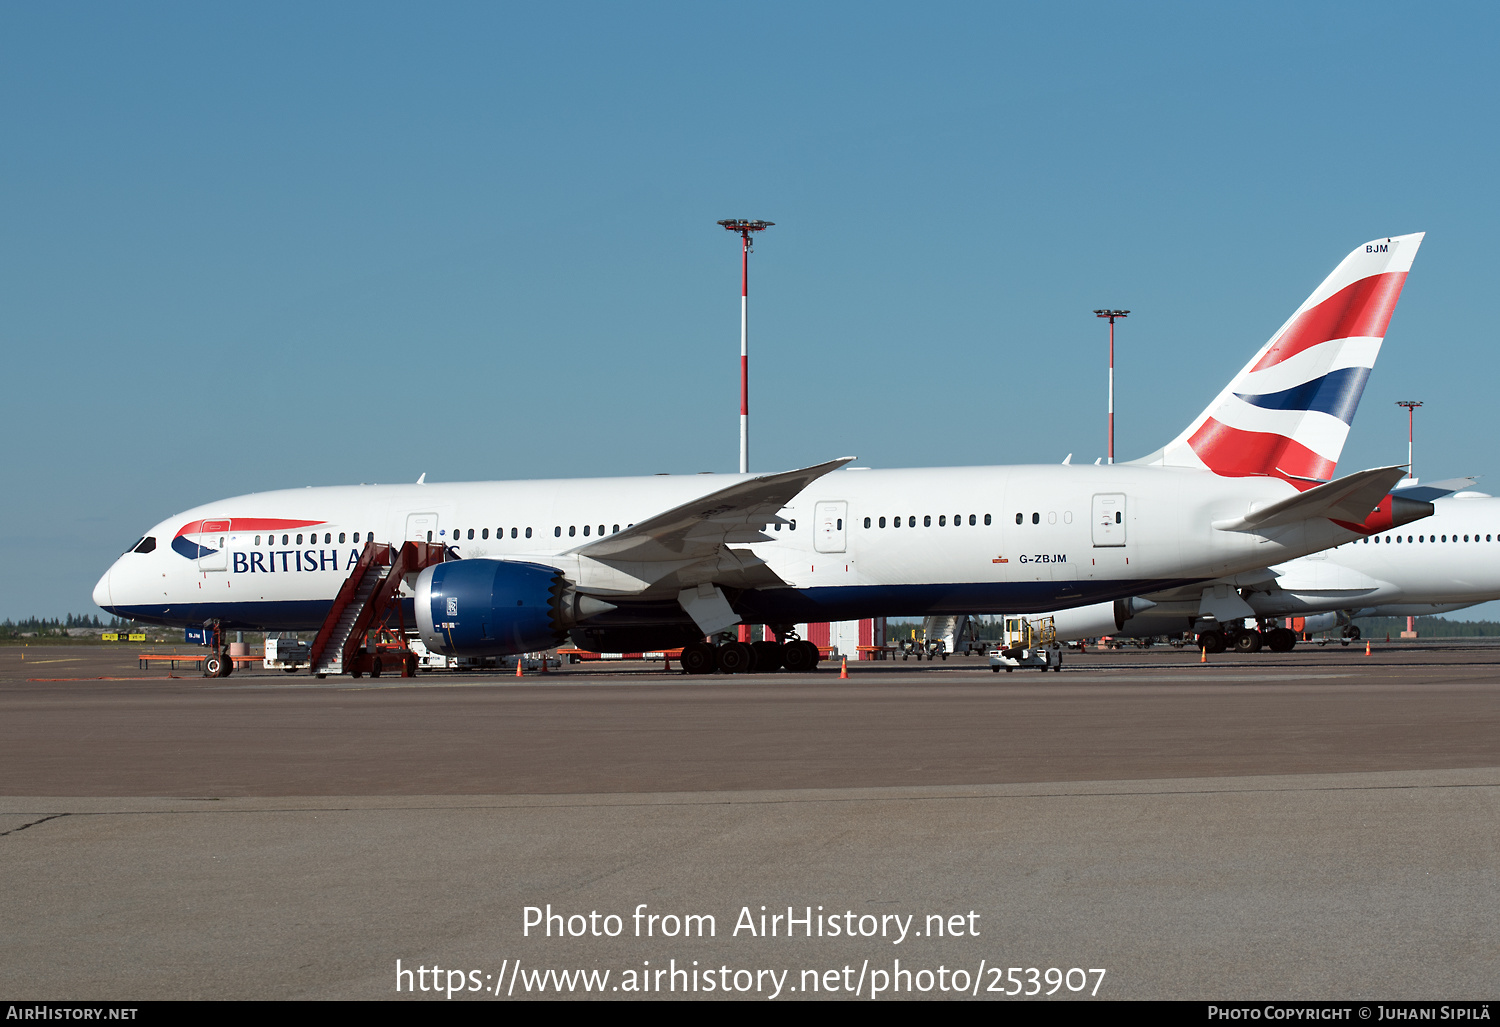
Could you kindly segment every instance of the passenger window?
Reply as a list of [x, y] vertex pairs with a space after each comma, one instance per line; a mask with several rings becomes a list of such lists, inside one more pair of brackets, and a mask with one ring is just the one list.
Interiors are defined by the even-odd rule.
[[617, 523], [612, 526], [612, 533], [617, 533], [620, 531], [620, 527]]
[[561, 526], [556, 526], [554, 530], [554, 537], [561, 537]]
[[797, 524], [796, 519], [790, 519], [789, 529], [795, 532]]
[[899, 515], [892, 518], [892, 524], [893, 528], [898, 528], [902, 526], [902, 519]]
[[1015, 521], [1018, 525], [1022, 524], [1024, 519], [1024, 515], [1018, 512], [1015, 517]]
[[[778, 531], [782, 530], [783, 525], [778, 522], [775, 526], [775, 530]], [[883, 518], [882, 520], [882, 526], [883, 524]]]
[[601, 536], [605, 535], [605, 525], [602, 524], [598, 526], [598, 530], [597, 534]]
[[481, 539], [488, 539], [489, 535], [489, 529], [484, 527], [481, 531]]
[[257, 535], [254, 538], [254, 545], [258, 546], [261, 545], [261, 536]]
[[968, 516], [968, 525], [972, 526], [976, 525], [976, 517], [973, 513]]
[[916, 520], [915, 515], [911, 515], [908, 519], [908, 527], [916, 527]]
[[[338, 540], [341, 545], [347, 541], [345, 532], [340, 532]], [[258, 545], [258, 538], [257, 543]]]
[[992, 521], [991, 516], [989, 513], [985, 514], [983, 519], [983, 523], [987, 526], [991, 525]]
[[883, 516], [878, 519], [878, 525], [881, 529], [886, 527], [886, 518]]
[[939, 526], [946, 526], [946, 522], [947, 520], [946, 515], [939, 515]]
[[289, 545], [289, 536], [284, 534], [282, 537], [282, 545], [284, 546]]
[[1039, 513], [1034, 511], [1031, 516], [1031, 523], [1035, 525], [1039, 524], [1040, 520]]
[[583, 532], [584, 536], [589, 536], [591, 531], [591, 526], [587, 524], [583, 526]]
[[871, 518], [865, 516], [863, 523], [864, 527], [867, 529], [871, 527]]
[[430, 544], [432, 541], [432, 533], [430, 529], [427, 533], [427, 540]]
[[[532, 528], [528, 526], [525, 530], [525, 537], [528, 538], [532, 537]], [[512, 536], [514, 539], [515, 535], [516, 529], [512, 528]]]
[[1116, 510], [1115, 515], [1115, 523], [1122, 523], [1122, 512]]
[[576, 537], [576, 526], [569, 526], [569, 537]]
[[324, 538], [324, 544], [330, 544], [332, 540], [332, 536], [331, 533], [325, 533]]
[[923, 522], [923, 527], [931, 527], [931, 515], [924, 515]]

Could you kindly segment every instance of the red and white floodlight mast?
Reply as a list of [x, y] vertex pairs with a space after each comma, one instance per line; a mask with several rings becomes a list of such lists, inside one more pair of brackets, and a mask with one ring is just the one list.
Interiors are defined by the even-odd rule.
[[1109, 367], [1108, 390], [1108, 452], [1107, 463], [1113, 465], [1115, 461], [1114, 456], [1115, 451], [1114, 368], [1115, 340], [1114, 336], [1115, 322], [1117, 318], [1123, 319], [1131, 312], [1127, 310], [1115, 310], [1103, 309], [1094, 311], [1096, 317], [1109, 319]]
[[742, 238], [742, 283], [740, 368], [741, 372], [740, 403], [740, 437], [739, 472], [748, 474], [748, 255], [753, 247], [752, 234], [770, 228], [774, 223], [762, 220], [725, 219], [716, 222], [726, 229], [740, 234]]
[[[1413, 443], [1414, 409], [1423, 405], [1422, 401], [1397, 401], [1396, 405], [1407, 408], [1408, 414], [1408, 478], [1415, 480], [1413, 461]], [[1413, 616], [1407, 616], [1407, 630], [1401, 634], [1405, 637], [1416, 637], [1415, 625]]]
[[1414, 478], [1413, 455], [1413, 417], [1414, 409], [1423, 405], [1422, 401], [1397, 401], [1396, 405], [1408, 409], [1408, 478]]

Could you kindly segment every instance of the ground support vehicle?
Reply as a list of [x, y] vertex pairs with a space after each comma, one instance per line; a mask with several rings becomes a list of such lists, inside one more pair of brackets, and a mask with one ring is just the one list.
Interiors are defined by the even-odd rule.
[[1020, 667], [1037, 667], [1044, 673], [1049, 669], [1061, 672], [1063, 647], [1057, 641], [1053, 618], [1045, 617], [1032, 620], [1022, 617], [1005, 617], [1001, 643], [988, 651], [988, 660], [992, 672], [997, 673], [1002, 669], [1009, 673]]
[[265, 669], [280, 669], [290, 674], [309, 664], [311, 659], [311, 644], [307, 641], [295, 638], [276, 638], [267, 636], [264, 645], [263, 665]]

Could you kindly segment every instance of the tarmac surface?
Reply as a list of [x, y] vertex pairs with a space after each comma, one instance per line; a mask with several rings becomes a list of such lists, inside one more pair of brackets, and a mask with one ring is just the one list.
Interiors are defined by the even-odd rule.
[[[27, 999], [330, 997], [434, 999], [434, 963], [456, 999], [586, 995], [533, 972], [610, 971], [603, 997], [628, 998], [659, 969], [660, 997], [852, 997], [885, 997], [991, 997], [1058, 984], [1054, 998], [1092, 996], [1069, 971], [1106, 969], [1097, 998], [1482, 999], [1499, 993], [1500, 645], [1376, 642], [1369, 657], [1361, 646], [1208, 657], [1167, 648], [1067, 655], [1063, 674], [990, 674], [981, 658], [851, 665], [848, 681], [826, 666], [814, 674], [686, 677], [646, 664], [581, 664], [541, 678], [449, 673], [359, 681], [241, 670], [227, 680], [136, 668], [135, 649], [0, 647], [0, 879], [10, 906], [0, 931], [0, 994]], [[682, 937], [682, 916], [713, 916], [713, 935]]]

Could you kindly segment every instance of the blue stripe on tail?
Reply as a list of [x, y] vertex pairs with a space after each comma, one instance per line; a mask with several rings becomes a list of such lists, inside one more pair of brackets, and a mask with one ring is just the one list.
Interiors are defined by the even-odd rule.
[[1347, 424], [1351, 424], [1371, 369], [1362, 367], [1351, 367], [1334, 371], [1308, 382], [1280, 392], [1261, 395], [1235, 394], [1239, 399], [1256, 406], [1268, 409], [1302, 411], [1319, 411], [1337, 418]]

